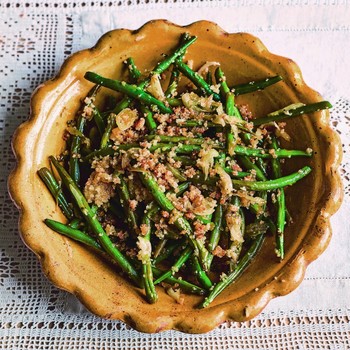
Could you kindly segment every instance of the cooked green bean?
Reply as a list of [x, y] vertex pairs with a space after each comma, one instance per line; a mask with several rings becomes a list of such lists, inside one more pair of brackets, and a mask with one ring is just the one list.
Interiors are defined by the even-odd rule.
[[167, 165], [166, 163], [166, 166], [170, 172], [174, 175], [174, 177], [180, 181], [184, 182], [185, 181], [187, 180], [187, 177], [183, 176], [180, 171], [168, 163]]
[[240, 155], [242, 156], [237, 155], [237, 159], [238, 161], [246, 170], [251, 171], [253, 170], [255, 174], [257, 180], [263, 181], [267, 181], [267, 177], [266, 177], [264, 172], [254, 163], [252, 161], [248, 156]]
[[132, 83], [137, 83], [138, 79], [141, 77], [141, 73], [137, 67], [136, 66], [133, 58], [132, 57], [128, 57], [130, 58], [127, 58], [126, 63], [127, 66], [129, 71]]
[[119, 171], [115, 171], [113, 175], [114, 177], [119, 179], [119, 183], [116, 184], [117, 191], [119, 196], [120, 202], [125, 214], [127, 224], [128, 224], [130, 230], [136, 235], [137, 235], [138, 231], [138, 220], [135, 211], [132, 210], [130, 206], [130, 200], [131, 200], [129, 191], [128, 186], [121, 173]]
[[141, 110], [145, 118], [145, 120], [148, 130], [151, 132], [155, 131], [157, 128], [157, 124], [153, 117], [153, 114], [151, 110], [147, 107], [143, 105], [140, 106]]
[[115, 116], [114, 114], [110, 114], [107, 119], [107, 125], [103, 133], [101, 138], [100, 149], [103, 149], [107, 147], [109, 142], [110, 135], [112, 130], [115, 126], [116, 122], [115, 121]]
[[122, 92], [132, 98], [139, 100], [147, 105], [151, 106], [155, 106], [160, 112], [165, 113], [172, 113], [172, 110], [168, 107], [161, 101], [157, 99], [137, 86], [128, 84], [128, 83], [117, 80], [109, 79], [101, 76], [93, 72], [85, 72], [84, 78], [92, 82], [116, 91]]
[[222, 227], [223, 217], [223, 208], [221, 204], [218, 204], [216, 208], [215, 207], [214, 217], [213, 224], [214, 222], [214, 227], [212, 230], [210, 238], [208, 245], [208, 249], [211, 254], [209, 258], [209, 266], [211, 265], [213, 258], [213, 254], [212, 254], [214, 250], [217, 246], [219, 242], [220, 238], [220, 232]]
[[174, 53], [166, 57], [163, 61], [159, 63], [153, 71], [152, 73], [155, 74], [160, 74], [162, 73], [172, 64], [179, 58], [183, 57], [187, 49], [190, 45], [196, 41], [197, 37], [195, 36], [189, 36], [186, 32], [185, 34], [181, 36], [179, 48], [174, 51]]
[[[179, 286], [184, 291], [193, 294], [201, 295], [205, 295], [207, 291], [183, 279], [179, 279], [172, 276], [169, 276], [163, 281], [172, 285]], [[156, 277], [160, 276], [163, 272], [157, 268], [153, 267], [152, 269], [154, 274]]]
[[193, 251], [192, 247], [188, 246], [183, 250], [183, 251], [178, 259], [171, 268], [171, 269], [167, 271], [157, 278], [154, 282], [155, 285], [158, 284], [163, 281], [167, 278], [171, 276], [172, 276], [179, 271], [179, 270], [186, 262], [190, 257], [192, 255]]
[[[276, 191], [277, 211], [277, 220], [276, 224], [277, 228], [276, 241], [276, 253], [278, 257], [282, 260], [284, 259], [284, 230], [286, 217], [285, 196], [284, 188], [281, 188]], [[277, 178], [281, 178], [281, 172], [280, 163], [278, 159], [271, 158], [271, 161], [273, 177], [277, 179]], [[271, 145], [274, 150], [278, 149], [278, 144], [276, 138], [272, 136], [271, 141]]]
[[[208, 268], [208, 252], [204, 245], [202, 241], [194, 239], [192, 228], [188, 221], [178, 212], [177, 214], [177, 218], [174, 223], [179, 230], [184, 231], [192, 245], [194, 249], [194, 253], [198, 256], [203, 267], [206, 271]], [[171, 201], [170, 201], [160, 189], [158, 184], [155, 178], [150, 174], [146, 172], [140, 172], [139, 174], [143, 183], [148, 189], [161, 208], [169, 212], [174, 212], [175, 208]]]
[[183, 62], [180, 60], [176, 60], [175, 62], [176, 68], [195, 84], [200, 90], [203, 94], [209, 96], [213, 96], [214, 100], [219, 101], [220, 101], [220, 96], [212, 90], [210, 86], [208, 84], [199, 74], [195, 72], [188, 66]]
[[192, 263], [192, 268], [195, 275], [198, 281], [202, 286], [204, 288], [207, 290], [209, 290], [213, 285], [213, 284], [209, 277], [203, 269], [199, 262], [198, 258], [196, 256], [192, 255], [191, 257]]
[[248, 83], [236, 85], [231, 88], [236, 96], [261, 90], [262, 90], [284, 79], [280, 76], [278, 75], [276, 76], [256, 81], [252, 81]]
[[234, 148], [234, 152], [238, 155], [244, 156], [264, 158], [270, 158], [274, 157], [279, 158], [289, 158], [299, 156], [306, 157], [310, 157], [312, 156], [312, 152], [296, 150], [277, 149], [272, 152], [267, 151], [263, 149], [244, 147], [245, 146], [236, 145]]
[[54, 157], [50, 157], [50, 161], [52, 162], [59, 174], [63, 182], [72, 195], [81, 211], [83, 216], [98, 239], [101, 245], [104, 249], [118, 264], [125, 273], [138, 285], [140, 285], [139, 275], [135, 269], [127, 259], [112, 242], [102, 227], [96, 216], [91, 209], [88, 203], [78, 187], [63, 167]]
[[[145, 139], [149, 141], [156, 140], [163, 143], [168, 143], [166, 142], [173, 143], [178, 143], [182, 142], [187, 144], [198, 145], [202, 145], [204, 141], [205, 142], [208, 141], [204, 139], [199, 137], [198, 138], [194, 138], [183, 136], [176, 136], [156, 135], [148, 135]], [[215, 143], [214, 143], [210, 141], [207, 143], [215, 147]], [[222, 147], [222, 145], [218, 143], [218, 147]]]
[[267, 115], [266, 117], [254, 119], [253, 122], [254, 125], [257, 126], [264, 124], [273, 122], [277, 122], [294, 117], [306, 114], [317, 112], [322, 110], [331, 108], [333, 106], [327, 101], [322, 101], [320, 102], [314, 103], [306, 105], [299, 106], [294, 108], [289, 108], [289, 106], [279, 111], [274, 112]]
[[266, 191], [284, 187], [289, 186], [295, 183], [307, 175], [311, 172], [311, 168], [309, 166], [305, 166], [296, 172], [286, 176], [277, 179], [264, 181], [254, 181], [236, 180], [232, 180], [233, 185], [237, 187], [244, 188], [256, 191]]
[[46, 225], [55, 231], [66, 236], [75, 240], [83, 243], [89, 246], [99, 250], [103, 250], [102, 249], [101, 245], [97, 243], [95, 239], [91, 238], [88, 234], [82, 231], [51, 219], [45, 219], [44, 221]]
[[[237, 117], [240, 119], [242, 119], [239, 111], [235, 104], [235, 99], [234, 95], [230, 90], [226, 82], [226, 78], [223, 73], [220, 67], [218, 67], [215, 72], [216, 78], [220, 84], [220, 88], [222, 96], [223, 96], [222, 101], [225, 105], [225, 110], [227, 115], [231, 117]], [[226, 137], [227, 151], [229, 155], [232, 155], [234, 152], [236, 140], [231, 130], [231, 126], [227, 124], [226, 129]]]
[[242, 258], [238, 263], [235, 268], [228, 276], [224, 277], [221, 281], [216, 284], [208, 296], [204, 300], [199, 307], [203, 308], [208, 307], [219, 294], [230, 285], [239, 277], [259, 251], [264, 239], [264, 235], [261, 235], [256, 237], [256, 238]]
[[[180, 42], [180, 46], [170, 55], [166, 57], [163, 61], [158, 63], [155, 68], [151, 71], [151, 75], [156, 74], [161, 74], [167, 69], [168, 69], [171, 64], [173, 64], [176, 59], [183, 56], [190, 45], [197, 39], [195, 36], [190, 36], [186, 34], [181, 36]], [[131, 102], [130, 98], [126, 96], [121, 100], [113, 110], [113, 113], [117, 114], [122, 110], [128, 107]], [[138, 84], [138, 88], [143, 89], [149, 84], [151, 76], [150, 76]]]
[[182, 246], [183, 246], [184, 241], [182, 240], [175, 240], [177, 241], [172, 241], [168, 244], [167, 244], [162, 253], [157, 256], [153, 261], [154, 265], [157, 265], [163, 261], [167, 259], [173, 254], [175, 250]]
[[170, 77], [169, 84], [164, 94], [168, 98], [173, 98], [177, 92], [177, 90], [179, 79], [180, 74], [178, 70], [177, 69], [173, 69]]
[[237, 260], [240, 255], [243, 248], [244, 238], [246, 235], [246, 222], [244, 213], [241, 206], [241, 201], [239, 197], [235, 196], [233, 196], [232, 201], [231, 199], [232, 204], [238, 208], [239, 208], [237, 212], [236, 212], [230, 215], [236, 215], [236, 220], [239, 220], [240, 224], [239, 227], [240, 235], [241, 235], [243, 239], [242, 241], [238, 241], [230, 237], [229, 250], [232, 255], [230, 262], [230, 272], [232, 272], [236, 266], [237, 264]]
[[[157, 301], [158, 297], [154, 284], [153, 279], [153, 274], [151, 260], [151, 254], [146, 253], [143, 257], [142, 264], [143, 273], [142, 276], [146, 294], [147, 299], [150, 303], [154, 303]], [[145, 235], [138, 239], [143, 239], [147, 241], [151, 245], [150, 241], [151, 239], [151, 217], [158, 209], [155, 203], [151, 203], [147, 209], [144, 216], [142, 220], [143, 225], [147, 226], [147, 231]]]
[[[79, 159], [80, 155], [81, 137], [75, 135], [72, 139], [69, 162], [69, 172], [71, 176], [75, 183], [79, 185], [80, 180], [80, 176]], [[79, 114], [76, 124], [76, 128], [79, 132], [83, 132], [86, 122], [86, 116], [84, 111], [84, 107], [90, 107], [93, 99], [96, 95], [100, 87], [99, 85], [95, 85], [89, 92], [86, 99], [83, 102], [83, 110]]]
[[62, 211], [65, 216], [70, 220], [73, 216], [73, 211], [69, 204], [68, 203], [62, 191], [61, 187], [57, 182], [55, 178], [49, 169], [45, 167], [42, 168], [38, 170], [38, 174], [48, 189]]

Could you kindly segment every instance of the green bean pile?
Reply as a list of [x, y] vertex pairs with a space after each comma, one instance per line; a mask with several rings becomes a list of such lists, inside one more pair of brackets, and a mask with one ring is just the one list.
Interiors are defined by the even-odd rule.
[[[129, 57], [125, 62], [129, 77], [127, 82], [103, 77], [93, 72], [87, 72], [84, 77], [94, 84], [74, 119], [67, 124], [67, 147], [65, 153], [50, 157], [51, 170], [43, 168], [37, 171], [67, 219], [65, 224], [51, 219], [44, 220], [47, 226], [110, 257], [136, 286], [144, 289], [146, 299], [151, 303], [157, 302], [157, 285], [162, 285], [179, 303], [184, 301], [179, 291], [205, 296], [198, 307], [206, 307], [245, 270], [259, 251], [266, 235], [274, 235], [276, 257], [284, 259], [284, 229], [289, 215], [286, 207], [284, 188], [300, 180], [312, 171], [308, 165], [291, 174], [282, 174], [281, 159], [295, 157], [312, 157], [312, 150], [289, 150], [280, 148], [279, 141], [282, 136], [289, 138], [280, 121], [331, 107], [327, 101], [306, 105], [301, 103], [290, 105], [263, 118], [254, 119], [245, 105], [236, 105], [236, 96], [264, 89], [283, 80], [278, 76], [229, 87], [223, 71], [217, 63], [208, 63], [205, 69], [195, 72], [184, 60], [185, 51], [197, 38], [184, 32], [177, 48], [154, 67], [147, 76], [138, 70], [133, 59]], [[121, 98], [105, 99], [95, 105], [99, 92], [103, 87], [121, 93]]]

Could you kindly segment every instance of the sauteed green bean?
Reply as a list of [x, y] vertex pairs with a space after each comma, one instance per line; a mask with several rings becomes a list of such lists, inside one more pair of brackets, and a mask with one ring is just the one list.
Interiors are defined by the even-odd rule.
[[[197, 38], [186, 33], [181, 36], [178, 47], [146, 74], [137, 68], [137, 64], [131, 56], [124, 62], [130, 77], [128, 81], [115, 80], [94, 72], [86, 72], [85, 78], [95, 84], [82, 102], [81, 109], [67, 127], [69, 135], [65, 154], [49, 157], [54, 172], [46, 168], [39, 169], [38, 173], [67, 219], [65, 223], [49, 219], [44, 220], [48, 227], [89, 247], [98, 253], [108, 255], [119, 267], [122, 273], [138, 287], [144, 289], [146, 299], [151, 303], [157, 302], [159, 289], [163, 287], [180, 304], [185, 300], [180, 291], [205, 296], [198, 307], [207, 307], [222, 291], [239, 277], [259, 252], [266, 235], [275, 235], [276, 264], [285, 257], [284, 241], [287, 211], [284, 188], [301, 180], [313, 170], [307, 165], [292, 173], [284, 174], [281, 164], [286, 158], [298, 157], [311, 158], [312, 149], [294, 150], [280, 148], [280, 136], [288, 137], [284, 120], [331, 107], [327, 101], [311, 104], [295, 103], [256, 120], [245, 106], [237, 104], [236, 96], [268, 88], [283, 79], [278, 75], [229, 87], [223, 70], [217, 62], [209, 62], [197, 71], [185, 61], [185, 53]], [[122, 96], [112, 108], [97, 100], [102, 89], [117, 90]]]

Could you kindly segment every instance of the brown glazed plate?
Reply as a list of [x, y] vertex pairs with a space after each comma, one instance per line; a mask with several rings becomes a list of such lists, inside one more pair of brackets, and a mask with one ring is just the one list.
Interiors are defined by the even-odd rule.
[[48, 156], [61, 154], [65, 146], [62, 136], [66, 127], [66, 122], [72, 118], [79, 107], [80, 99], [86, 95], [92, 84], [83, 78], [85, 71], [93, 71], [110, 78], [117, 78], [122, 75], [124, 59], [133, 57], [141, 70], [150, 69], [177, 45], [180, 34], [186, 31], [199, 38], [188, 50], [186, 58], [194, 61], [194, 68], [200, 67], [205, 61], [219, 61], [226, 75], [229, 86], [280, 74], [284, 80], [262, 91], [236, 97], [238, 104], [247, 103], [256, 118], [295, 102], [312, 103], [322, 100], [321, 96], [304, 83], [300, 70], [292, 60], [271, 54], [257, 37], [245, 33], [229, 34], [213, 23], [205, 21], [197, 22], [183, 28], [163, 20], [157, 20], [146, 24], [138, 30], [114, 30], [104, 35], [93, 48], [73, 54], [63, 65], [57, 77], [39, 86], [32, 97], [30, 118], [17, 129], [13, 139], [13, 147], [18, 163], [9, 179], [9, 192], [20, 211], [19, 229], [24, 242], [39, 258], [44, 273], [54, 285], [75, 295], [91, 312], [104, 318], [121, 320], [139, 331], [152, 333], [172, 329], [190, 333], [208, 332], [226, 320], [241, 321], [249, 320], [259, 314], [272, 298], [290, 293], [301, 283], [307, 266], [325, 250], [331, 238], [330, 216], [339, 208], [342, 198], [342, 185], [337, 169], [341, 159], [341, 146], [338, 135], [329, 127], [329, 114], [326, 110], [288, 120], [286, 130], [292, 139], [285, 147], [292, 149], [312, 148], [315, 152], [313, 158], [292, 160], [285, 162], [284, 171], [290, 173], [307, 164], [314, 169], [309, 176], [286, 190], [288, 208], [294, 220], [294, 224], [288, 226], [285, 233], [285, 259], [281, 262], [277, 261], [274, 251], [274, 237], [267, 237], [259, 254], [239, 279], [217, 297], [207, 309], [196, 308], [202, 297], [186, 294], [183, 305], [178, 304], [159, 287], [159, 301], [152, 305], [146, 302], [141, 291], [119, 275], [114, 266], [79, 243], [55, 233], [44, 225], [43, 220], [48, 217], [63, 222], [64, 217], [36, 173], [38, 169], [48, 165]]

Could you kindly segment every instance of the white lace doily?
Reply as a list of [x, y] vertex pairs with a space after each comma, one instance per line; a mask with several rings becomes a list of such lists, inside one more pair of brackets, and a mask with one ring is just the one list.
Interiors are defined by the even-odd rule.
[[[66, 1], [0, 1], [0, 223], [0, 349], [152, 349], [156, 350], [179, 349], [350, 349], [350, 343], [350, 224], [348, 218], [350, 203], [350, 75], [350, 5], [348, 1], [284, 1], [280, 0], [260, 1], [135, 0], [123, 1], [86, 0]], [[165, 18], [182, 25], [201, 19], [213, 20], [229, 32], [247, 31], [259, 36], [271, 51], [294, 59], [301, 66], [306, 82], [334, 104], [331, 113], [331, 122], [342, 138], [344, 154], [341, 170], [345, 191], [344, 203], [333, 219], [333, 238], [327, 251], [308, 269], [305, 280], [297, 290], [287, 296], [273, 300], [261, 315], [249, 322], [224, 324], [206, 335], [189, 335], [170, 331], [153, 335], [141, 334], [116, 321], [101, 320], [87, 312], [75, 298], [51, 285], [43, 275], [36, 258], [20, 240], [17, 227], [18, 214], [7, 193], [6, 183], [8, 174], [15, 164], [10, 142], [14, 130], [29, 115], [29, 99], [34, 88], [55, 75], [65, 58], [75, 51], [92, 46], [103, 32], [120, 27], [135, 29], [147, 21], [155, 18]]]

